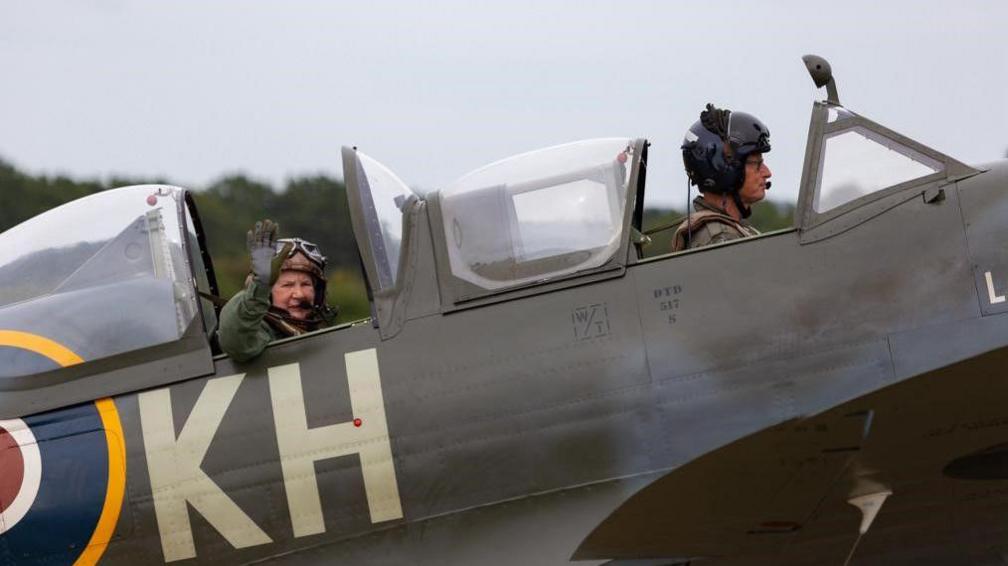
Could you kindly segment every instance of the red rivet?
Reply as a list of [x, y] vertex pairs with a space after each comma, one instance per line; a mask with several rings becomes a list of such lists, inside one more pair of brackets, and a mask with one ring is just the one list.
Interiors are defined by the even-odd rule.
[[353, 423], [355, 427], [360, 427], [362, 424], [362, 420], [359, 418], [354, 418]]

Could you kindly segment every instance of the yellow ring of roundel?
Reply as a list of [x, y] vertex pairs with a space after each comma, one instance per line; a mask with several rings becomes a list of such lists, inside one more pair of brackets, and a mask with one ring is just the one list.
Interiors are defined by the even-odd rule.
[[63, 367], [81, 363], [85, 361], [68, 348], [52, 340], [38, 335], [20, 331], [0, 330], [0, 346], [6, 346], [18, 348], [30, 351], [45, 357]]
[[[85, 549], [75, 562], [75, 566], [90, 566], [98, 563], [111, 539], [118, 521], [124, 496], [126, 469], [126, 456], [121, 423], [114, 403], [109, 397], [95, 401], [95, 405], [101, 419], [106, 436], [108, 452], [108, 483], [102, 511], [94, 531]], [[28, 350], [45, 357], [63, 367], [79, 364], [85, 361], [70, 349], [54, 341], [39, 335], [18, 331], [0, 330], [0, 345]]]

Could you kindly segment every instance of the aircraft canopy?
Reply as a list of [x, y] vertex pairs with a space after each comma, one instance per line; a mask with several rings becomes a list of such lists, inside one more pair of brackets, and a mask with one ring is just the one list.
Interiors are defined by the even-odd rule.
[[0, 361], [0, 378], [27, 375], [178, 340], [196, 317], [198, 307], [183, 238], [196, 236], [184, 212], [182, 189], [147, 185], [106, 191], [62, 205], [0, 234]]
[[552, 147], [515, 156], [486, 166], [462, 177], [441, 191], [443, 226], [452, 275], [484, 289], [495, 290], [599, 267], [612, 257], [620, 246], [630, 168], [627, 163], [632, 142], [626, 138], [604, 138], [584, 141]]

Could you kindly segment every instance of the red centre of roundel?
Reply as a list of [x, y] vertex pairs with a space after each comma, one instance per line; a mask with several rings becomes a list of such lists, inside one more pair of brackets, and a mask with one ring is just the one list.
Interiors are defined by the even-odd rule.
[[14, 438], [4, 429], [0, 426], [0, 512], [5, 511], [20, 491], [24, 473], [24, 462], [20, 448]]

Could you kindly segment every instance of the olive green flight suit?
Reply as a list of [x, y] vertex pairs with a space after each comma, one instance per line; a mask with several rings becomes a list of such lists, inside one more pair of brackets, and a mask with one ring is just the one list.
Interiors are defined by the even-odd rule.
[[258, 356], [270, 342], [285, 337], [264, 320], [270, 306], [270, 289], [252, 278], [247, 287], [234, 295], [223, 307], [220, 314], [218, 338], [222, 350], [237, 361], [242, 362]]

